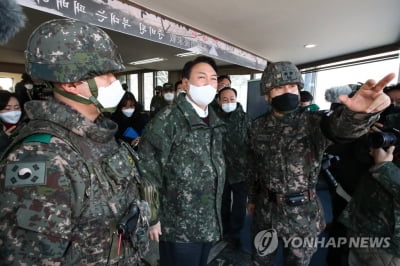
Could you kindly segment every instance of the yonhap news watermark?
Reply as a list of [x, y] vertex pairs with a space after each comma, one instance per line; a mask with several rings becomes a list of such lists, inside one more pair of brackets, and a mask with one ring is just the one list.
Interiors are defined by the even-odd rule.
[[[339, 237], [335, 238], [331, 237], [300, 237], [294, 236], [289, 238], [283, 237], [279, 238], [284, 248], [308, 248], [312, 247], [317, 248], [339, 248], [343, 247], [354, 248], [386, 248], [390, 247], [390, 237]], [[275, 229], [269, 229], [258, 232], [254, 239], [254, 246], [259, 256], [265, 256], [272, 253], [277, 249], [279, 242], [277, 233]]]

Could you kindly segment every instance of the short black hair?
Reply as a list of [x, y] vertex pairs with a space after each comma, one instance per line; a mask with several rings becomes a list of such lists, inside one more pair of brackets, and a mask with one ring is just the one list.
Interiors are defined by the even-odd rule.
[[229, 87], [225, 87], [221, 89], [218, 93], [218, 99], [220, 99], [222, 92], [228, 90], [232, 90], [237, 98], [237, 91], [233, 88]]
[[312, 101], [313, 99], [313, 97], [311, 93], [307, 91], [303, 90], [304, 91], [300, 91], [300, 100], [301, 102], [305, 102]]
[[33, 82], [31, 76], [29, 74], [25, 73], [24, 72], [21, 76], [22, 81], [27, 82]]
[[216, 63], [214, 59], [210, 57], [204, 56], [200, 56], [198, 57], [192, 61], [187, 62], [184, 66], [182, 72], [182, 77], [188, 79], [190, 78], [191, 71], [194, 66], [200, 63], [206, 63], [210, 65], [214, 70], [216, 73], [218, 72]]
[[219, 77], [218, 75], [217, 81], [219, 82], [223, 80], [224, 79], [228, 79], [230, 83], [232, 83], [229, 75], [220, 75]]
[[400, 83], [397, 84], [388, 86], [384, 88], [384, 91], [385, 93], [396, 90], [400, 90]]
[[182, 80], [180, 80], [176, 82], [174, 86], [175, 90], [176, 92], [177, 90], [179, 85], [182, 84]]

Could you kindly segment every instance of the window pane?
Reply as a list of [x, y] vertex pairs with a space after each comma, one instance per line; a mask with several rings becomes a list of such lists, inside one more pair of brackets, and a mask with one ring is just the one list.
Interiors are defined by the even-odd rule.
[[261, 79], [262, 75], [262, 73], [255, 73], [254, 75], [254, 79]]
[[150, 110], [150, 106], [151, 100], [154, 94], [153, 74], [153, 72], [147, 72], [149, 73], [144, 73], [143, 79], [144, 95], [143, 100], [144, 98], [144, 108], [147, 112], [148, 111]]
[[[384, 77], [386, 75], [392, 72], [398, 73], [399, 69], [399, 59], [392, 59], [383, 61], [375, 62], [359, 65], [352, 66], [329, 70], [317, 72], [316, 83], [316, 95], [314, 95], [314, 102], [319, 106], [321, 110], [330, 108], [331, 103], [325, 100], [325, 91], [332, 87], [340, 86], [348, 84], [356, 84], [359, 82], [363, 83], [369, 79], [374, 79], [377, 81]], [[398, 80], [394, 79], [390, 84], [396, 84]]]
[[139, 96], [138, 81], [138, 74], [132, 74], [128, 75], [128, 85], [130, 90], [134, 95], [137, 100], [139, 100]]
[[13, 89], [12, 90], [13, 84], [13, 80], [12, 78], [8, 78], [0, 77], [0, 86], [3, 90], [7, 90], [12, 91]]
[[163, 84], [168, 82], [169, 81], [168, 78], [168, 71], [157, 71], [156, 74], [156, 86], [158, 85], [162, 86]]

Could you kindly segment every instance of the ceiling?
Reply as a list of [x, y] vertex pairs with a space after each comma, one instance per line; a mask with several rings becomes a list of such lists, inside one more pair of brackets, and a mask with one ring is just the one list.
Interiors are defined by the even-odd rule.
[[[198, 1], [176, 0], [131, 0], [133, 2], [205, 32], [271, 61], [290, 60], [297, 64], [302, 64], [394, 44], [400, 44], [400, 0], [336, 0], [332, 1], [322, 0], [245, 0], [206, 0]], [[303, 46], [310, 43], [317, 44], [315, 48], [306, 50]]]
[[[332, 1], [310, 0], [282, 0], [278, 1], [268, 0], [207, 0], [199, 1], [177, 0], [128, 0], [131, 2], [229, 43], [270, 61], [290, 60], [297, 64], [305, 64], [339, 56], [355, 53], [382, 47], [394, 46], [400, 47], [400, 0], [338, 0]], [[185, 51], [177, 48], [106, 30], [118, 46], [125, 62], [154, 57], [165, 57], [167, 61], [134, 67], [129, 65], [129, 70], [145, 69], [166, 70], [179, 70], [191, 58], [179, 58], [174, 55]], [[36, 26], [45, 21], [57, 17], [50, 14], [24, 7], [23, 9], [28, 19], [25, 27], [12, 39], [6, 45], [0, 46], [0, 63], [24, 64], [23, 52], [29, 35]], [[310, 43], [317, 44], [315, 48], [305, 50], [304, 45]], [[217, 60], [218, 65], [223, 66], [232, 64]], [[114, 0], [103, 0], [111, 5]]]

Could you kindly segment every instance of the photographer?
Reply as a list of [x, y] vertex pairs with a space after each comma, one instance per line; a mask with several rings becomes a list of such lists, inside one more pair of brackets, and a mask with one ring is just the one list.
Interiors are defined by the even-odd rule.
[[374, 133], [369, 134], [370, 151], [369, 153], [373, 158], [374, 164], [366, 175], [362, 176], [351, 201], [341, 215], [340, 220], [349, 230], [349, 236], [353, 238], [365, 237], [378, 240], [378, 242], [386, 238], [387, 242], [384, 241], [379, 245], [370, 244], [359, 247], [350, 247], [349, 260], [349, 265], [400, 265], [400, 176], [399, 161], [400, 140], [395, 128], [400, 125], [400, 114], [396, 113], [390, 113], [385, 116], [384, 124], [376, 124], [373, 128]]

